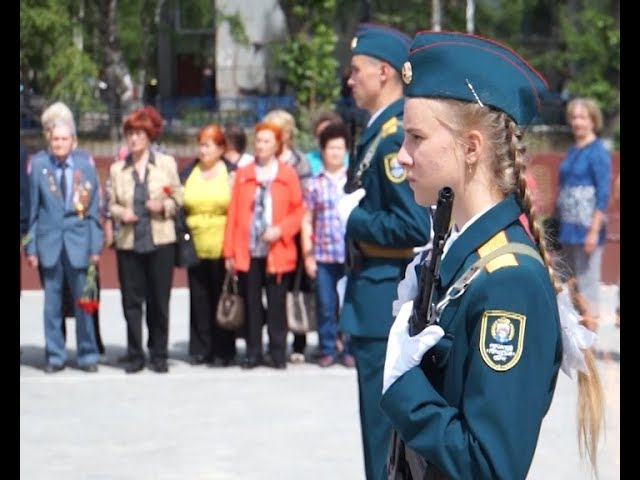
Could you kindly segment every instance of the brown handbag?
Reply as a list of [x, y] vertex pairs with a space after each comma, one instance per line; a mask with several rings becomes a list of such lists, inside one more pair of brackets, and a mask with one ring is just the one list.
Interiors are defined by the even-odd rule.
[[243, 326], [245, 321], [245, 316], [244, 299], [238, 292], [238, 277], [227, 272], [224, 281], [221, 294], [217, 305], [215, 321], [217, 325], [226, 330], [237, 330]]

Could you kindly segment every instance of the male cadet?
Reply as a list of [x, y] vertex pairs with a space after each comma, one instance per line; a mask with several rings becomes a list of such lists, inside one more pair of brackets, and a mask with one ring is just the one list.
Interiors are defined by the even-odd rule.
[[379, 406], [388, 333], [392, 324], [392, 303], [396, 296], [398, 283], [403, 277], [406, 266], [413, 258], [413, 247], [426, 245], [429, 239], [430, 223], [427, 209], [416, 204], [404, 170], [396, 159], [404, 137], [402, 122], [404, 101], [401, 68], [407, 57], [411, 39], [395, 29], [371, 24], [360, 24], [352, 43], [351, 73], [348, 82], [357, 106], [369, 112], [370, 118], [358, 142], [355, 161], [350, 167], [347, 191], [352, 193], [345, 195], [338, 205], [339, 216], [346, 226], [347, 248], [347, 284], [339, 324], [341, 330], [351, 336], [352, 352], [356, 361], [360, 407], [360, 415], [366, 476], [368, 480], [382, 479], [392, 428]]

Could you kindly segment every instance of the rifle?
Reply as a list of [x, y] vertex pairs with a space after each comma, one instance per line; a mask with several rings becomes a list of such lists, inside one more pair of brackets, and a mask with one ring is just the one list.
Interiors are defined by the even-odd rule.
[[[437, 315], [436, 308], [433, 304], [433, 295], [439, 275], [440, 263], [445, 243], [448, 235], [454, 197], [454, 191], [449, 187], [444, 187], [439, 191], [436, 205], [431, 214], [434, 233], [432, 240], [432, 247], [429, 265], [421, 269], [417, 295], [412, 313], [409, 319], [409, 336], [414, 336], [437, 321]], [[387, 455], [386, 468], [387, 480], [406, 480], [427, 478], [425, 473], [428, 467], [426, 460], [416, 452], [406, 446], [396, 430], [392, 429], [392, 434]]]
[[[356, 144], [355, 138], [356, 134], [356, 117], [355, 113], [352, 109], [349, 113], [349, 123], [351, 138], [349, 148], [349, 160], [347, 172], [347, 180], [344, 187], [344, 192], [348, 194], [353, 192], [359, 188], [358, 182], [355, 176], [357, 165], [356, 150], [355, 146]], [[349, 269], [355, 273], [357, 273], [361, 270], [363, 258], [361, 253], [354, 240], [345, 236], [345, 252], [346, 256], [345, 261]]]
[[355, 183], [355, 179], [356, 161], [357, 163], [355, 146], [356, 144], [356, 116], [354, 112], [350, 110], [349, 115], [350, 143], [349, 146], [349, 159], [347, 173], [347, 180], [344, 187], [345, 193], [351, 193], [359, 187]]
[[432, 240], [432, 249], [429, 264], [421, 269], [418, 286], [419, 290], [409, 322], [409, 330], [410, 336], [414, 336], [437, 321], [437, 313], [432, 301], [436, 282], [439, 278], [440, 263], [451, 220], [452, 209], [454, 198], [454, 191], [449, 187], [444, 187], [439, 192], [436, 207], [432, 215], [434, 232]]

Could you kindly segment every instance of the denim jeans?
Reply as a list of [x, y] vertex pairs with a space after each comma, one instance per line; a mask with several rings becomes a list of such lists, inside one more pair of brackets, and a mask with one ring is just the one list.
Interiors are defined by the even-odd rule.
[[[317, 327], [320, 351], [322, 355], [336, 356], [336, 341], [338, 333], [338, 296], [336, 288], [337, 282], [344, 274], [344, 263], [325, 263], [317, 262], [316, 291], [316, 311]], [[344, 337], [343, 340], [344, 349], [343, 354], [349, 354], [349, 345], [348, 338]]]

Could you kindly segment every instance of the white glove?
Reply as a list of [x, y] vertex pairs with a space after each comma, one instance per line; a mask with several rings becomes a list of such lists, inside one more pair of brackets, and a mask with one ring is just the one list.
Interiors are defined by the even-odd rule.
[[403, 304], [390, 330], [387, 346], [383, 377], [383, 393], [403, 374], [420, 363], [425, 353], [435, 345], [444, 335], [443, 329], [437, 325], [431, 325], [413, 337], [409, 335], [409, 321], [413, 308], [413, 300]]
[[342, 224], [346, 227], [348, 219], [350, 215], [353, 210], [359, 203], [365, 195], [366, 193], [365, 189], [360, 188], [349, 194], [342, 196], [338, 202], [337, 207], [338, 215]]

